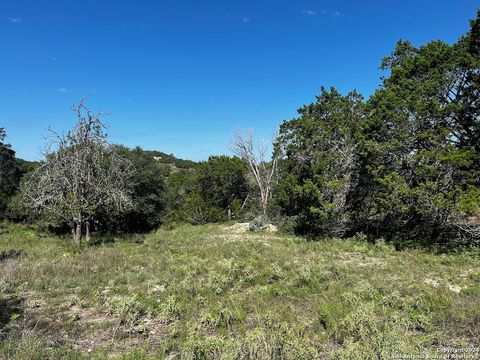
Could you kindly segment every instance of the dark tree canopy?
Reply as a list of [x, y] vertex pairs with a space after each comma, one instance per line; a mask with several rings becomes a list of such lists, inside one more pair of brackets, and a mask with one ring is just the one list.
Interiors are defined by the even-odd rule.
[[239, 219], [244, 211], [249, 191], [249, 187], [246, 175], [246, 164], [237, 157], [219, 156], [211, 156], [208, 161], [200, 162], [192, 171], [181, 171], [174, 174], [168, 180], [169, 217], [174, 220], [185, 220], [194, 224], [222, 221], [232, 219]]
[[5, 142], [6, 138], [6, 132], [4, 128], [0, 128], [0, 219], [4, 217], [8, 202], [11, 196], [15, 193], [18, 188], [22, 172], [21, 168], [15, 157], [15, 152], [11, 147], [11, 145]]
[[349, 194], [356, 184], [358, 175], [358, 148], [357, 133], [363, 120], [363, 97], [354, 91], [343, 97], [335, 88], [329, 90], [322, 88], [321, 95], [317, 96], [317, 101], [298, 110], [301, 117], [282, 123], [275, 150], [280, 154], [280, 170], [281, 178], [277, 191], [276, 199], [288, 216], [297, 216], [298, 230], [303, 233], [342, 235], [350, 216], [350, 210], [347, 201]]
[[453, 238], [476, 242], [480, 241], [480, 98], [480, 53], [479, 49], [480, 11], [469, 32], [452, 45], [439, 41], [433, 41], [417, 48], [407, 41], [399, 41], [391, 55], [383, 59], [382, 68], [390, 74], [383, 79], [383, 84], [365, 104], [360, 96], [354, 92], [343, 96], [333, 89], [329, 91], [323, 89], [316, 102], [300, 109], [300, 117], [283, 123], [276, 149], [281, 155], [280, 171], [281, 179], [275, 199], [286, 215], [295, 218], [298, 231], [316, 234], [342, 235], [362, 231], [379, 236], [438, 240]]
[[369, 204], [370, 212], [360, 211], [362, 222], [372, 222], [378, 228], [407, 232], [409, 236], [420, 236], [437, 238], [448, 237], [452, 231], [460, 236], [477, 238], [478, 233], [469, 231], [465, 218], [479, 214], [478, 202], [480, 171], [480, 109], [478, 105], [480, 86], [479, 78], [480, 59], [474, 50], [472, 34], [478, 31], [478, 19], [472, 23], [472, 30], [455, 44], [450, 45], [440, 41], [434, 41], [417, 48], [406, 42], [399, 42], [394, 52], [382, 62], [383, 69], [390, 71], [390, 76], [384, 79], [383, 85], [371, 98], [367, 106], [369, 116], [364, 131], [364, 161], [368, 173], [367, 177], [373, 183], [363, 203]]
[[231, 219], [237, 216], [238, 206], [244, 203], [248, 195], [248, 184], [246, 178], [247, 167], [246, 163], [237, 157], [219, 156], [212, 156], [205, 162], [200, 163], [196, 170], [196, 175], [195, 179], [198, 192], [209, 206], [219, 209], [223, 215], [220, 219], [225, 217]]
[[116, 151], [121, 157], [130, 161], [134, 168], [132, 175], [128, 182], [127, 187], [129, 193], [131, 197], [132, 206], [127, 210], [113, 217], [111, 211], [97, 215], [99, 221], [103, 226], [106, 231], [115, 232], [145, 232], [153, 230], [162, 224], [166, 205], [165, 182], [170, 173], [170, 167], [158, 161], [152, 152], [143, 150], [139, 146], [133, 149], [129, 149], [123, 146], [116, 146]]

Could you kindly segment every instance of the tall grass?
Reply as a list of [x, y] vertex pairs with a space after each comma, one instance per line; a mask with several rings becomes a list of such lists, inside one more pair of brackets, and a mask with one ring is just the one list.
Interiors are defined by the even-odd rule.
[[410, 354], [434, 354], [439, 346], [463, 347], [479, 346], [478, 333], [480, 326], [480, 253], [472, 250], [468, 253], [439, 255], [418, 250], [397, 251], [383, 242], [372, 244], [357, 240], [329, 240], [313, 242], [297, 237], [268, 233], [238, 233], [223, 225], [182, 226], [169, 230], [161, 230], [143, 237], [93, 239], [92, 244], [79, 251], [70, 245], [69, 238], [39, 236], [36, 230], [9, 224], [0, 236], [0, 252], [21, 251], [21, 255], [0, 261], [0, 302], [3, 306], [0, 327], [0, 358], [11, 359], [71, 359], [116, 357], [126, 359], [168, 358], [197, 359], [239, 359], [386, 358], [395, 353]]

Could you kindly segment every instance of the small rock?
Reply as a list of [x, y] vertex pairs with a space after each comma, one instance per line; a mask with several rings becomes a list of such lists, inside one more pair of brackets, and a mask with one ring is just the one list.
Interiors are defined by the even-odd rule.
[[155, 292], [161, 292], [165, 291], [165, 285], [158, 285], [158, 284], [154, 286], [152, 291]]
[[457, 294], [461, 292], [462, 289], [463, 288], [457, 285], [448, 284], [450, 285], [448, 286], [451, 291], [457, 293]]
[[276, 226], [272, 224], [269, 224], [265, 226], [265, 231], [270, 232], [277, 232], [278, 230], [277, 226]]

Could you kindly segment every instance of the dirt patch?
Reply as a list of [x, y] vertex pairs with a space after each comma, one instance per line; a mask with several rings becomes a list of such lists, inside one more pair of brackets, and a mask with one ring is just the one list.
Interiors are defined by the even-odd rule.
[[448, 286], [449, 290], [458, 294], [459, 293], [460, 293], [463, 288], [464, 288], [466, 287], [461, 287], [457, 285], [448, 284]]
[[[226, 230], [231, 233], [243, 233], [250, 232], [250, 224], [248, 223], [236, 223], [230, 226], [224, 227], [222, 228]], [[277, 226], [276, 226], [272, 224], [268, 224], [260, 231], [273, 232], [277, 232], [278, 230]]]
[[137, 325], [119, 325], [118, 320], [109, 315], [95, 313], [88, 309], [81, 309], [74, 307], [73, 309], [78, 316], [78, 324], [82, 330], [81, 335], [71, 339], [64, 339], [70, 342], [76, 348], [89, 353], [96, 349], [109, 349], [109, 351], [120, 352], [126, 351], [134, 347], [141, 347], [147, 344], [153, 348], [158, 346], [162, 340], [167, 339], [168, 331], [167, 325], [158, 319], [143, 318]]
[[264, 230], [264, 231], [271, 232], [276, 232], [278, 231], [278, 227], [272, 224], [267, 224]]
[[276, 240], [280, 240], [280, 237], [268, 236], [269, 237], [259, 235], [255, 236], [254, 233], [249, 232], [244, 234], [240, 233], [231, 233], [220, 235], [213, 235], [212, 238], [223, 243], [239, 243], [252, 242], [261, 243], [266, 246], [272, 246], [272, 242]]
[[[451, 291], [458, 294], [462, 291], [461, 290], [466, 288], [466, 286], [461, 286], [453, 284], [447, 282], [445, 285]], [[441, 286], [442, 284], [441, 280], [437, 279], [428, 278], [424, 280], [424, 283], [430, 285], [435, 288], [437, 288]]]
[[362, 256], [362, 254], [353, 253], [347, 256], [341, 256], [340, 261], [342, 264], [355, 266], [356, 267], [382, 267], [386, 266], [385, 260], [381, 258], [375, 257], [366, 257]]
[[249, 231], [249, 223], [236, 223], [230, 226], [224, 227], [223, 228], [223, 229], [229, 231], [227, 232], [236, 233], [244, 233]]
[[440, 286], [440, 282], [439, 280], [427, 278], [427, 279], [424, 280], [424, 283], [432, 286], [436, 288]]
[[475, 272], [476, 269], [474, 268], [470, 268], [472, 269], [469, 269], [463, 272], [460, 276], [460, 277], [464, 278], [469, 277], [471, 273]]

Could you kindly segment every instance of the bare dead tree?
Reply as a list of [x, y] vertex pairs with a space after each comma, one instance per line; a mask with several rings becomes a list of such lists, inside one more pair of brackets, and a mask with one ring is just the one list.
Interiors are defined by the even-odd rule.
[[274, 178], [277, 168], [277, 157], [274, 155], [270, 162], [267, 159], [268, 148], [264, 142], [255, 144], [253, 130], [247, 130], [237, 129], [229, 146], [230, 150], [242, 159], [248, 164], [249, 171], [259, 191], [260, 197], [260, 203], [263, 215], [266, 216], [267, 210], [268, 202], [272, 195]]
[[463, 213], [459, 212], [450, 218], [449, 221], [450, 225], [453, 225], [454, 230], [457, 237], [466, 243], [480, 244], [480, 216], [468, 216]]
[[122, 211], [131, 206], [131, 200], [127, 190], [127, 182], [133, 172], [133, 166], [131, 162], [119, 156], [112, 145], [107, 142], [106, 127], [100, 119], [104, 114], [91, 112], [85, 105], [84, 97], [74, 109], [78, 121], [73, 129], [63, 136], [50, 129], [48, 133], [52, 135], [46, 145], [44, 153], [45, 159], [42, 164], [22, 187], [22, 194], [25, 203], [35, 210], [48, 216], [68, 222], [71, 227], [73, 239], [76, 244], [80, 245], [83, 234], [89, 239], [93, 217], [99, 209], [105, 209], [113, 211]]

